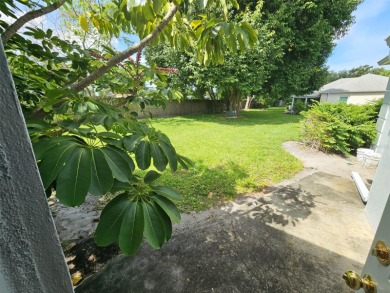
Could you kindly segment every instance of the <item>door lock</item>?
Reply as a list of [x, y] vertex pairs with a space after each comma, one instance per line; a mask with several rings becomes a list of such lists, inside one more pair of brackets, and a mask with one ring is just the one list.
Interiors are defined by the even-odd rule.
[[356, 272], [352, 271], [346, 271], [343, 275], [343, 279], [344, 279], [346, 283], [351, 289], [358, 290], [362, 288], [364, 289], [365, 293], [376, 293], [377, 291], [377, 286], [370, 275], [365, 275], [362, 279]]
[[376, 244], [374, 248], [372, 250], [372, 255], [376, 256], [379, 262], [383, 265], [388, 266], [390, 263], [390, 254], [389, 249], [386, 244], [382, 241], [379, 240]]

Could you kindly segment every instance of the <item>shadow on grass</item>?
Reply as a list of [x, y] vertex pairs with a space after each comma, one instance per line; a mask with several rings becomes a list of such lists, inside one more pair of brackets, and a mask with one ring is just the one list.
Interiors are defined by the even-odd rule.
[[237, 195], [237, 189], [238, 181], [242, 182], [249, 179], [245, 170], [235, 162], [230, 161], [228, 164], [210, 169], [201, 163], [198, 163], [194, 169], [190, 170], [180, 170], [175, 173], [166, 173], [159, 179], [159, 183], [170, 187], [178, 191], [182, 196], [182, 200], [178, 204], [179, 209], [184, 212], [189, 212], [193, 211], [198, 212], [232, 199]]
[[197, 122], [214, 123], [238, 127], [256, 125], [260, 124], [265, 125], [277, 125], [293, 123], [297, 123], [302, 119], [301, 115], [284, 114], [284, 108], [270, 108], [263, 110], [256, 110], [240, 111], [240, 114], [238, 118], [226, 118], [224, 114], [214, 114], [192, 115], [180, 116], [168, 118], [158, 118], [158, 122], [159, 121], [166, 125], [174, 124], [174, 125], [196, 121]]

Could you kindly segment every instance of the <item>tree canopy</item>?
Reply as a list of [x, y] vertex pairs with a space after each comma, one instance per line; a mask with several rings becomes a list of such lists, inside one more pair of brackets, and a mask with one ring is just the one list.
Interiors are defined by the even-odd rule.
[[390, 77], [390, 70], [388, 70], [384, 68], [379, 67], [375, 67], [368, 65], [364, 65], [348, 70], [342, 70], [337, 72], [335, 71], [328, 71], [327, 74], [326, 78], [325, 83], [329, 83], [336, 80], [343, 78], [348, 78], [359, 77], [365, 74], [371, 73], [372, 74], [380, 75]]
[[[180, 214], [174, 202], [180, 199], [180, 195], [170, 187], [158, 185], [157, 180], [162, 172], [168, 168], [173, 172], [180, 168], [187, 168], [192, 165], [191, 161], [177, 153], [169, 138], [149, 125], [136, 119], [137, 112], [125, 117], [119, 108], [133, 102], [139, 103], [142, 109], [146, 103], [162, 105], [166, 99], [180, 96], [179, 92], [167, 86], [166, 73], [158, 68], [145, 66], [140, 63], [140, 52], [146, 46], [152, 44], [168, 44], [173, 48], [193, 51], [199, 63], [208, 64], [222, 64], [225, 50], [243, 52], [256, 41], [256, 33], [246, 21], [229, 22], [228, 15], [232, 8], [240, 10], [236, 0], [185, 1], [175, 0], [139, 1], [47, 0], [43, 1], [25, 0], [6, 0], [0, 2], [0, 12], [12, 21], [0, 20], [0, 33], [33, 145], [43, 184], [48, 196], [55, 192], [56, 197], [64, 204], [71, 206], [81, 205], [88, 194], [98, 196], [110, 193], [115, 197], [104, 207], [95, 235], [95, 241], [100, 245], [107, 245], [117, 240], [121, 249], [125, 254], [132, 254], [137, 251], [144, 237], [153, 248], [159, 248], [171, 237], [172, 221], [180, 221]], [[90, 44], [59, 36], [55, 30], [30, 26], [29, 22], [61, 8], [66, 10], [70, 28], [77, 24], [82, 37], [101, 37], [104, 42]], [[140, 41], [120, 52], [111, 46], [109, 40], [114, 37], [118, 38], [122, 34], [136, 34]], [[194, 10], [211, 8], [219, 12], [217, 18], [213, 15], [193, 14]], [[142, 178], [134, 173], [136, 169], [145, 170], [146, 175]], [[153, 90], [147, 89], [145, 85], [152, 80], [155, 86]], [[116, 101], [116, 108], [107, 102], [107, 97]], [[191, 11], [191, 21], [186, 15]], [[131, 56], [137, 53], [135, 61]]]
[[[239, 11], [233, 11], [229, 16], [232, 21], [247, 20], [257, 31], [257, 42], [254, 47], [242, 54], [225, 53], [225, 57], [228, 61], [221, 65], [217, 65], [204, 68], [191, 61], [194, 57], [191, 52], [166, 49], [162, 51], [158, 48], [148, 47], [148, 61], [167, 66], [177, 66], [181, 69], [178, 79], [178, 85], [182, 90], [188, 84], [187, 91], [200, 95], [212, 92], [221, 97], [232, 94], [239, 93], [241, 98], [246, 95], [257, 95], [266, 97], [270, 100], [277, 100], [289, 97], [293, 94], [305, 94], [319, 88], [323, 83], [327, 74], [327, 70], [324, 64], [331, 53], [334, 46], [334, 40], [343, 36], [354, 20], [352, 13], [361, 1], [356, 0], [340, 1], [288, 1], [277, 0], [273, 1], [239, 1], [240, 5], [246, 8]], [[228, 87], [231, 94], [226, 93]]]

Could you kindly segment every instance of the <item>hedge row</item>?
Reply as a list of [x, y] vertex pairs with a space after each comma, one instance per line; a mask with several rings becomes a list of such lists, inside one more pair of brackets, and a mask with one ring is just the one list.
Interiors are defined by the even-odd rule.
[[370, 147], [373, 142], [376, 138], [376, 131], [375, 126], [379, 110], [383, 100], [380, 100], [373, 103], [365, 105], [356, 105], [341, 103], [332, 104], [328, 103], [315, 103], [310, 110], [300, 113], [305, 117], [302, 122], [303, 136], [303, 140], [310, 146], [320, 150], [346, 154], [354, 152], [359, 148], [364, 147]]

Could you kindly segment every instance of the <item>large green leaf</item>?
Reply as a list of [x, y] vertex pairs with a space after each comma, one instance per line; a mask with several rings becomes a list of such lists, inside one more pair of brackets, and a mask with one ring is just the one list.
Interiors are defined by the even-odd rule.
[[131, 152], [133, 152], [135, 148], [136, 148], [143, 137], [142, 135], [138, 134], [133, 134], [133, 135], [126, 137], [123, 140], [123, 144], [126, 149]]
[[249, 40], [248, 44], [251, 46], [253, 46], [257, 40], [257, 34], [256, 32], [249, 23], [245, 22], [241, 22], [239, 25], [241, 28], [243, 32], [244, 30], [247, 35]]
[[49, 139], [44, 139], [37, 142], [33, 144], [33, 148], [36, 160], [38, 161], [44, 159], [44, 158], [47, 154], [50, 149], [57, 146], [61, 143], [65, 141], [74, 141], [73, 137], [67, 136], [63, 136], [65, 137], [60, 137]]
[[152, 142], [151, 141], [150, 146], [151, 155], [153, 159], [153, 165], [160, 171], [164, 171], [168, 162], [167, 158], [160, 147], [156, 142]]
[[144, 216], [144, 234], [146, 239], [151, 246], [156, 249], [160, 248], [165, 241], [166, 237], [165, 236], [164, 224], [162, 223], [161, 218], [155, 208], [152, 204], [147, 202], [143, 202], [142, 204]]
[[169, 217], [165, 212], [156, 202], [152, 202], [152, 205], [155, 211], [159, 217], [163, 227], [164, 231], [164, 241], [162, 244], [170, 239], [172, 234], [172, 223]]
[[115, 193], [121, 191], [133, 191], [134, 189], [133, 185], [128, 182], [123, 182], [116, 180], [114, 180], [114, 183], [110, 191], [111, 193]]
[[132, 205], [132, 203], [127, 195], [121, 194], [116, 197], [106, 205], [101, 214], [100, 220], [98, 225], [96, 229], [94, 238], [97, 245], [102, 246], [106, 246], [118, 240], [123, 218], [127, 209]]
[[194, 166], [194, 164], [190, 159], [186, 157], [181, 155], [177, 155], [177, 159], [179, 163], [184, 169], [188, 169], [190, 167]]
[[109, 145], [114, 146], [118, 148], [122, 148], [123, 146], [122, 141], [120, 140], [110, 138], [102, 137], [99, 139], [106, 144]]
[[161, 132], [157, 132], [156, 134], [157, 138], [161, 141], [161, 140], [169, 144], [171, 144], [171, 142], [168, 136]]
[[137, 252], [139, 248], [143, 238], [144, 226], [144, 218], [142, 204], [138, 202], [133, 202], [126, 210], [122, 222], [119, 235], [119, 245], [123, 253], [127, 255], [131, 255]]
[[120, 181], [125, 182], [127, 182], [131, 177], [131, 167], [127, 161], [122, 158], [124, 157], [120, 155], [111, 147], [105, 147], [100, 150], [104, 153], [107, 162], [112, 172], [113, 177]]
[[146, 20], [149, 21], [153, 22], [155, 19], [155, 17], [153, 9], [150, 3], [147, 3], [143, 8], [143, 13]]
[[157, 194], [154, 198], [155, 202], [161, 207], [170, 218], [170, 219], [176, 223], [180, 223], [181, 219], [181, 216], [179, 211], [174, 203], [167, 198], [163, 196]]
[[152, 186], [152, 190], [156, 193], [160, 195], [164, 196], [173, 201], [177, 201], [181, 199], [181, 195], [179, 193], [172, 189], [166, 186]]
[[90, 149], [81, 147], [76, 147], [73, 151], [57, 178], [56, 195], [60, 202], [69, 206], [75, 206], [80, 205], [84, 201], [89, 189], [91, 181], [91, 156], [92, 154]]
[[151, 170], [145, 175], [144, 180], [145, 183], [150, 183], [154, 181], [160, 177], [161, 175], [161, 174], [153, 170]]
[[130, 169], [132, 173], [135, 169], [135, 165], [132, 159], [128, 154], [127, 152], [123, 151], [123, 150], [113, 146], [107, 146], [106, 149], [108, 148], [109, 149], [113, 152], [115, 152], [118, 156], [122, 157], [123, 160], [127, 163], [130, 168]]
[[142, 170], [145, 170], [149, 168], [150, 166], [151, 160], [150, 149], [150, 145], [148, 141], [142, 140], [139, 144], [135, 153], [135, 156], [138, 167]]
[[62, 168], [64, 167], [65, 163], [75, 148], [77, 144], [70, 142], [66, 142], [62, 144], [50, 149], [45, 156], [45, 157], [39, 164], [39, 168], [42, 182], [46, 190], [50, 185], [57, 177]]
[[89, 193], [93, 195], [103, 195], [110, 191], [114, 181], [113, 176], [105, 157], [103, 153], [100, 149], [92, 149], [92, 160], [91, 164], [92, 172], [91, 183], [89, 189]]
[[177, 169], [177, 161], [176, 152], [173, 147], [173, 146], [169, 144], [164, 141], [159, 141], [159, 144], [164, 153], [168, 160], [171, 169], [174, 173]]
[[153, 8], [156, 14], [159, 14], [162, 7], [165, 1], [163, 0], [154, 0], [153, 3]]
[[97, 133], [97, 135], [100, 139], [102, 137], [115, 139], [119, 140], [123, 138], [119, 135], [115, 133], [111, 132], [101, 132]]

